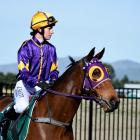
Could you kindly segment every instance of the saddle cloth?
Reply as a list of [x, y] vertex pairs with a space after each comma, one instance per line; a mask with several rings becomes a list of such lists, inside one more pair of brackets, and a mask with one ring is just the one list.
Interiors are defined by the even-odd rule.
[[30, 102], [28, 109], [23, 113], [21, 114], [20, 115], [15, 121], [11, 120], [11, 122], [7, 132], [7, 139], [5, 140], [25, 140], [27, 136], [28, 132], [31, 119], [32, 113], [35, 105], [35, 101], [33, 98]]

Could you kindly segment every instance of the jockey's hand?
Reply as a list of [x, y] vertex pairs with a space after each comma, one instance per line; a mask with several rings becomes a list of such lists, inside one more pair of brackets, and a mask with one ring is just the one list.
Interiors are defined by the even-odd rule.
[[45, 90], [52, 87], [52, 84], [51, 84], [47, 82], [41, 81], [39, 82], [35, 85], [41, 88], [41, 89]]

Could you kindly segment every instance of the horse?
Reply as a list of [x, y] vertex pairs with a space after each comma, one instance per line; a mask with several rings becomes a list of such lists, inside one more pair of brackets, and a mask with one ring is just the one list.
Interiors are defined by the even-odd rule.
[[7, 104], [8, 105], [13, 101], [11, 96], [2, 96], [0, 99], [0, 113], [6, 106], [7, 108]]
[[[87, 99], [93, 100], [97, 103], [103, 108], [105, 113], [112, 112], [119, 107], [119, 98], [112, 84], [108, 74], [106, 68], [100, 60], [104, 54], [105, 48], [101, 51], [95, 55], [95, 47], [87, 55], [78, 61], [76, 61], [70, 57], [71, 63], [66, 71], [60, 76], [51, 89], [46, 89], [46, 94], [36, 101], [36, 103], [34, 107], [32, 116], [30, 117], [32, 121], [30, 123], [29, 130], [27, 135], [26, 140], [32, 140], [30, 139], [37, 140], [37, 139], [44, 140], [72, 140], [74, 139], [72, 127], [72, 122], [75, 115], [77, 111], [82, 99]], [[49, 122], [48, 120], [49, 117]]]

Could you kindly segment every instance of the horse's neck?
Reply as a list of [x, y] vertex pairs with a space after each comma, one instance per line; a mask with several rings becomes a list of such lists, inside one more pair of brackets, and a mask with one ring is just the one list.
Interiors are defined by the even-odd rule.
[[[69, 97], [55, 95], [52, 93], [50, 93], [42, 99], [39, 104], [40, 104], [39, 106], [45, 107], [47, 111], [44, 110], [43, 115], [47, 116], [50, 114], [54, 119], [65, 122], [70, 122], [73, 118], [76, 113], [78, 108], [81, 101], [82, 100], [79, 100]], [[66, 74], [55, 83], [53, 90], [61, 92], [62, 94], [65, 93], [76, 95], [78, 95], [81, 93], [81, 89], [83, 82], [83, 74], [79, 69], [79, 72], [77, 68], [76, 72], [73, 72], [69, 74]], [[41, 111], [40, 112], [41, 114]], [[45, 113], [47, 114], [44, 114]]]
[[[48, 101], [51, 105], [50, 109], [51, 107], [52, 114], [54, 117], [58, 119], [58, 118], [63, 121], [68, 121], [72, 120], [74, 116], [77, 111], [78, 108], [81, 101], [70, 97], [59, 96], [51, 95], [52, 96], [48, 96]], [[67, 74], [63, 77], [62, 77], [60, 81], [57, 81], [56, 86], [55, 85], [54, 90], [64, 93], [72, 94], [75, 95], [79, 95], [81, 93], [81, 89], [83, 82], [83, 73], [77, 67], [76, 71], [73, 72], [69, 74]]]

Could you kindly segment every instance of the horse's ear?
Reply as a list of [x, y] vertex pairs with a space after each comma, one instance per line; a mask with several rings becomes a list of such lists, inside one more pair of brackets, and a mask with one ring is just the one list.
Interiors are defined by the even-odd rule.
[[105, 48], [103, 48], [102, 51], [101, 51], [93, 57], [97, 58], [99, 60], [102, 58], [105, 51]]
[[95, 51], [95, 46], [89, 53], [86, 57], [86, 61], [89, 62], [91, 62], [89, 61], [93, 58]]

